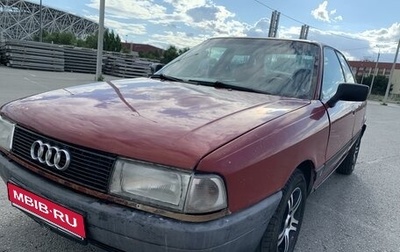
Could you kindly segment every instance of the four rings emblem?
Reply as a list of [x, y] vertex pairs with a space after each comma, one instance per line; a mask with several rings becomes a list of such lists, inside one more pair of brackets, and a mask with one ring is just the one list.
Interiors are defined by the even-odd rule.
[[31, 145], [30, 154], [31, 158], [38, 161], [43, 164], [45, 164], [50, 167], [54, 167], [59, 170], [62, 171], [67, 169], [71, 161], [69, 152], [67, 151], [43, 142], [38, 140]]

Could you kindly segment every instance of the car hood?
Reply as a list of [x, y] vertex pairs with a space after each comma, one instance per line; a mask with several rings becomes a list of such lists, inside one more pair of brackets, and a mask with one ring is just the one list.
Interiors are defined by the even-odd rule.
[[261, 94], [175, 82], [162, 81], [143, 78], [90, 84], [57, 90], [21, 99], [3, 106], [1, 113], [22, 126], [39, 133], [62, 141], [116, 154], [116, 155], [187, 169], [193, 169], [202, 157], [219, 147], [252, 129], [309, 103], [307, 100], [285, 98]]

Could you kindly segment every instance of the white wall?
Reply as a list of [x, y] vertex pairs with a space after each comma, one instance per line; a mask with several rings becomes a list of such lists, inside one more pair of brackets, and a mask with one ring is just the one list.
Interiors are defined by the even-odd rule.
[[391, 94], [396, 95], [400, 95], [400, 69], [395, 69], [393, 74], [392, 79], [393, 88]]

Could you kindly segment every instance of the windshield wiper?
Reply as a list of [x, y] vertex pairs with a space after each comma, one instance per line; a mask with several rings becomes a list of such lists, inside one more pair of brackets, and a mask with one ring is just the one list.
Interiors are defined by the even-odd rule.
[[171, 81], [182, 82], [185, 80], [171, 76], [166, 75], [161, 73], [162, 74], [156, 74], [149, 77], [152, 78], [159, 78], [161, 80]]
[[242, 91], [258, 93], [265, 94], [269, 94], [268, 92], [264, 92], [256, 89], [240, 86], [238, 86], [234, 85], [219, 81], [207, 81], [190, 79], [189, 82], [194, 83], [201, 85], [211, 86], [215, 88], [222, 88], [226, 89]]

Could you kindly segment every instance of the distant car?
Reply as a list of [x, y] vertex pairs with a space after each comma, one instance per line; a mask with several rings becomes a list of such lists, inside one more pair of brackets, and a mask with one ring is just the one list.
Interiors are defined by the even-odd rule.
[[355, 83], [354, 77], [343, 54], [331, 47], [314, 42], [299, 40], [244, 38], [216, 38], [207, 40], [165, 66], [150, 78], [129, 79], [78, 86], [49, 92], [21, 99], [4, 105], [0, 113], [0, 173], [8, 188], [8, 197], [12, 204], [40, 223], [58, 232], [82, 242], [89, 242], [105, 248], [132, 251], [293, 251], [301, 227], [306, 197], [335, 171], [344, 174], [352, 174], [365, 128], [367, 86]]

